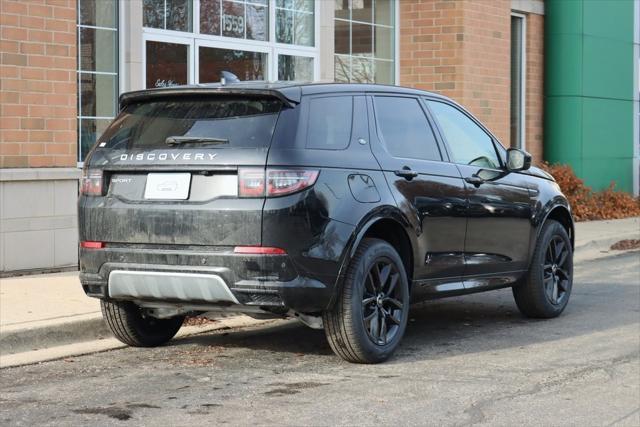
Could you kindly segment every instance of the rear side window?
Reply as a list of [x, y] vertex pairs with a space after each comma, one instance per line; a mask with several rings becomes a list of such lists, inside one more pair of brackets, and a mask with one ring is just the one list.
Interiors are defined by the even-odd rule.
[[496, 169], [500, 168], [500, 163], [494, 145], [490, 136], [480, 127], [467, 116], [455, 107], [441, 102], [433, 101], [428, 101], [429, 106], [438, 123], [451, 150], [454, 162], [461, 164], [492, 168]]
[[168, 147], [166, 140], [170, 137], [182, 137], [182, 142], [172, 148], [188, 147], [192, 149], [194, 144], [207, 145], [206, 138], [214, 139], [220, 148], [256, 148], [269, 146], [282, 103], [276, 99], [243, 98], [221, 97], [207, 99], [179, 98], [130, 104], [124, 109], [100, 138], [99, 145], [107, 148], [118, 149], [139, 149]]
[[348, 147], [351, 137], [353, 113], [353, 97], [349, 96], [331, 97], [313, 98], [309, 100], [309, 107], [307, 137], [307, 142], [306, 147], [312, 149], [341, 150]]
[[378, 127], [387, 150], [393, 157], [441, 161], [441, 155], [433, 131], [417, 99], [413, 98], [380, 96], [375, 98], [375, 110]]

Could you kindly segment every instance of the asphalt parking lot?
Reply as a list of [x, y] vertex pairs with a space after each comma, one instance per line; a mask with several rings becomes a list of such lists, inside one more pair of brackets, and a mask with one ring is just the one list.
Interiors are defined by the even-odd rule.
[[503, 425], [640, 425], [640, 254], [635, 252], [577, 264], [573, 295], [566, 312], [558, 319], [543, 321], [526, 320], [518, 314], [509, 289], [415, 305], [405, 339], [395, 357], [383, 365], [352, 365], [333, 355], [321, 331], [311, 330], [294, 321], [274, 321], [258, 327], [221, 331], [173, 341], [169, 346], [153, 349], [122, 349], [23, 367], [0, 370], [0, 423], [4, 425], [106, 425], [260, 424], [265, 425], [457, 425], [480, 424]]

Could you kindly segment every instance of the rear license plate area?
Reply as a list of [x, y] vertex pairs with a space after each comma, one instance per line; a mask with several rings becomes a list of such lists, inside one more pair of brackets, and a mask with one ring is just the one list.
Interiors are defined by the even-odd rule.
[[144, 198], [150, 200], [184, 200], [188, 199], [191, 182], [191, 173], [149, 173], [147, 176], [144, 195]]

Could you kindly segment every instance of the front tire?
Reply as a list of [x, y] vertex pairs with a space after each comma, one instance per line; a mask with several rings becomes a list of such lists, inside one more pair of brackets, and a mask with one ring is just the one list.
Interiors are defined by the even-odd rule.
[[101, 300], [101, 306], [103, 317], [109, 328], [117, 339], [123, 343], [135, 347], [154, 347], [164, 344], [173, 338], [182, 325], [185, 317], [181, 316], [165, 319], [159, 319], [144, 315], [140, 307], [132, 302], [126, 301], [109, 301]]
[[357, 363], [378, 363], [388, 359], [398, 346], [406, 329], [409, 307], [409, 293], [407, 276], [401, 258], [393, 247], [385, 241], [377, 239], [367, 238], [362, 241], [349, 265], [342, 292], [333, 308], [323, 313], [323, 321], [328, 342], [335, 353], [347, 361]]
[[573, 268], [573, 253], [570, 240], [566, 230], [558, 221], [548, 220], [543, 227], [537, 242], [529, 271], [523, 282], [513, 288], [513, 293], [517, 306], [523, 315], [533, 318], [553, 318], [559, 316], [563, 311], [568, 303], [572, 288]]

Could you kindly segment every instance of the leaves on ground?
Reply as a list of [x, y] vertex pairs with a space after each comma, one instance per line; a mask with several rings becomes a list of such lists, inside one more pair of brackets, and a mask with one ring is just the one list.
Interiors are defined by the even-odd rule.
[[575, 221], [617, 219], [640, 216], [640, 199], [622, 191], [616, 190], [614, 180], [606, 190], [596, 191], [586, 185], [583, 180], [577, 177], [569, 165], [542, 163], [541, 168], [552, 175], [569, 201]]
[[612, 250], [625, 250], [640, 249], [640, 239], [624, 239], [613, 244], [610, 248]]

